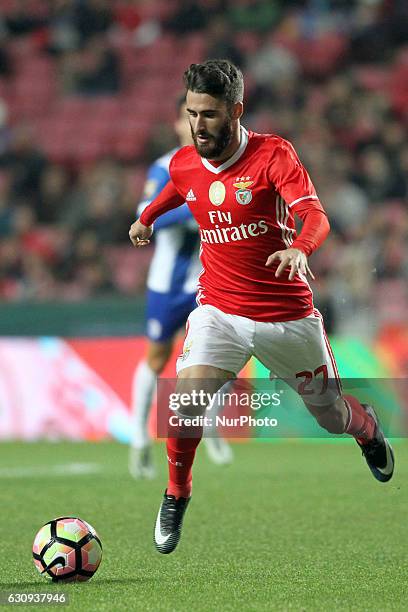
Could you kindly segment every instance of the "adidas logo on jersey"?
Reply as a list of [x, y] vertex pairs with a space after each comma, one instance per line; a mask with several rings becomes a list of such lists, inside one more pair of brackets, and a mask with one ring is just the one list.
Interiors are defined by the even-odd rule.
[[192, 189], [190, 189], [186, 197], [186, 201], [191, 201], [189, 202], [196, 201], [196, 197]]

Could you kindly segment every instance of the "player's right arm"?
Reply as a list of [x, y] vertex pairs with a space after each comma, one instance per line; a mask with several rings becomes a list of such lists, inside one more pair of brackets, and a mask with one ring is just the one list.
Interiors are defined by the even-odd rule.
[[[152, 164], [149, 170], [144, 187], [142, 200], [138, 206], [137, 210], [139, 217], [146, 207], [156, 198], [166, 185], [170, 179], [169, 169], [164, 157]], [[181, 206], [165, 213], [158, 218], [155, 223], [155, 231], [161, 230], [171, 226], [187, 222], [193, 218], [190, 210], [187, 204]]]
[[129, 233], [130, 240], [135, 247], [144, 246], [150, 242], [150, 238], [153, 232], [153, 223], [159, 216], [182, 205], [185, 201], [184, 197], [179, 194], [172, 181], [170, 180], [159, 194], [143, 211], [140, 217], [136, 222], [132, 224]]

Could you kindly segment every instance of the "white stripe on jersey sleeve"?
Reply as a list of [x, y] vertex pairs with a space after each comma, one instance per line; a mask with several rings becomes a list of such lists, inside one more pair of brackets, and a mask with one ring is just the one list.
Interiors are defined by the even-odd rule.
[[284, 243], [287, 248], [289, 248], [293, 242], [293, 235], [296, 230], [287, 226], [287, 222], [289, 217], [289, 208], [288, 206], [281, 196], [277, 195], [276, 200], [276, 212], [277, 222], [282, 232], [281, 236]]
[[306, 195], [295, 200], [287, 206], [289, 206], [289, 208], [302, 201], [306, 199], [316, 200], [320, 199], [316, 196], [312, 195]]

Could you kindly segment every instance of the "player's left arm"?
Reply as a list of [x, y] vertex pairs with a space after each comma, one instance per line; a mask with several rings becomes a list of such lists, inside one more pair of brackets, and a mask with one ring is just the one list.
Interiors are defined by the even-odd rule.
[[290, 268], [289, 275], [289, 280], [293, 280], [298, 271], [305, 276], [310, 275], [313, 280], [315, 278], [309, 266], [307, 258], [321, 245], [327, 236], [330, 230], [330, 226], [325, 211], [318, 200], [306, 200], [298, 204], [295, 212], [301, 219], [303, 223], [302, 229], [299, 235], [289, 248], [271, 254], [267, 259], [266, 266], [271, 266], [276, 260], [280, 262], [274, 276], [279, 277], [285, 269]]
[[293, 147], [288, 141], [282, 140], [281, 145], [275, 149], [269, 169], [269, 178], [286, 203], [291, 213], [299, 216], [303, 223], [301, 232], [290, 247], [273, 253], [268, 257], [265, 265], [270, 266], [275, 262], [280, 262], [274, 275], [278, 278], [285, 270], [289, 268], [289, 280], [293, 280], [297, 272], [314, 277], [310, 269], [307, 258], [322, 244], [329, 232], [330, 228], [327, 216], [319, 200], [312, 182], [306, 170], [301, 163]]

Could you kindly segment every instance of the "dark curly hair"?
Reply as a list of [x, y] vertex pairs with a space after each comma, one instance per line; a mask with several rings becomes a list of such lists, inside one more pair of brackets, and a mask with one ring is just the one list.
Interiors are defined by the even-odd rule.
[[243, 102], [244, 86], [243, 76], [239, 68], [227, 60], [216, 59], [206, 61], [201, 64], [191, 64], [184, 74], [184, 82], [186, 89], [196, 93], [203, 93], [208, 94], [214, 97], [223, 99], [229, 107], [238, 102]]

